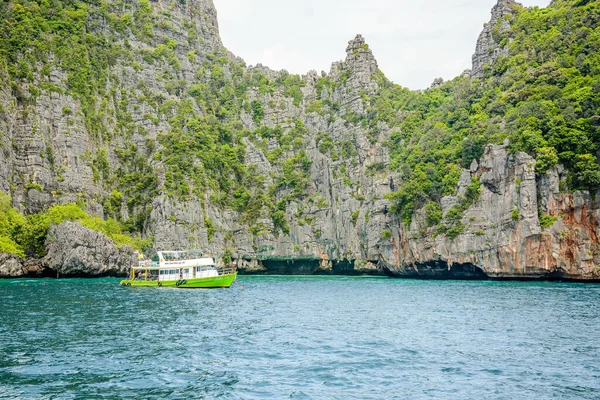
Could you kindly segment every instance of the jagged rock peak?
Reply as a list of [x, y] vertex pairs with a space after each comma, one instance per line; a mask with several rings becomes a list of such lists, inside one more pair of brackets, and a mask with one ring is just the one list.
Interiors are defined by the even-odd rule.
[[349, 41], [346, 51], [347, 55], [345, 63], [347, 67], [353, 70], [362, 72], [366, 74], [365, 78], [378, 71], [378, 64], [369, 46], [362, 35], [358, 34], [353, 40]]
[[339, 79], [343, 81], [346, 89], [355, 94], [355, 104], [356, 108], [352, 110], [358, 113], [363, 111], [357, 93], [364, 89], [368, 94], [376, 91], [378, 86], [373, 77], [379, 70], [377, 62], [369, 46], [362, 35], [358, 34], [353, 40], [349, 41], [346, 51], [347, 55], [345, 62], [337, 62], [332, 64], [330, 75], [333, 79]]
[[514, 7], [517, 6], [521, 7], [522, 5], [514, 0], [498, 0], [497, 4], [492, 8], [491, 16], [492, 15], [491, 21], [495, 21], [502, 18], [506, 15], [514, 13]]
[[522, 5], [514, 0], [498, 0], [497, 4], [492, 9], [490, 22], [486, 23], [483, 30], [478, 39], [476, 49], [472, 59], [473, 63], [471, 75], [474, 78], [482, 78], [485, 65], [491, 65], [499, 56], [508, 54], [508, 46], [501, 47], [495, 40], [492, 33], [497, 24], [501, 22], [500, 32], [507, 32], [510, 28], [510, 22], [504, 18], [508, 15], [515, 15], [517, 8], [522, 7]]
[[355, 38], [352, 40], [348, 42], [348, 46], [346, 50], [347, 54], [350, 55], [353, 51], [358, 50], [362, 48], [368, 50], [368, 46], [364, 38], [361, 34], [357, 34]]
[[443, 78], [439, 77], [435, 79], [434, 80], [430, 86], [431, 89], [433, 89], [441, 87], [444, 83], [444, 82]]

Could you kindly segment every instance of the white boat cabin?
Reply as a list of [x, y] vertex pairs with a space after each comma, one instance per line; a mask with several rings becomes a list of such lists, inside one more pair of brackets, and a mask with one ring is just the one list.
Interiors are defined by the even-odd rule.
[[150, 281], [175, 281], [220, 276], [213, 258], [204, 256], [203, 252], [196, 250], [190, 251], [159, 251], [153, 261], [149, 260], [140, 261], [139, 266], [133, 270], [133, 279], [137, 278]]

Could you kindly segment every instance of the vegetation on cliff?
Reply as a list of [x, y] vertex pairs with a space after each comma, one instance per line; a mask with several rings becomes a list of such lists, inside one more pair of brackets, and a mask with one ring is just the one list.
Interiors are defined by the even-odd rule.
[[[122, 204], [128, 207], [129, 219], [123, 222], [130, 232], [141, 232], [148, 221], [153, 199], [160, 193], [184, 201], [209, 195], [211, 202], [222, 207], [231, 207], [242, 213], [246, 223], [253, 225], [261, 216], [276, 215], [280, 210], [274, 191], [290, 188], [299, 196], [307, 177], [300, 178], [304, 167], [293, 161], [298, 157], [294, 151], [300, 148], [306, 130], [298, 120], [294, 132], [284, 134], [281, 128], [272, 131], [282, 147], [269, 156], [280, 171], [277, 186], [267, 187], [255, 168], [245, 164], [246, 147], [241, 139], [245, 136], [267, 139], [271, 133], [262, 129], [254, 133], [244, 130], [240, 120], [240, 112], [249, 113], [258, 125], [263, 121], [265, 104], [248, 98], [249, 89], [256, 88], [259, 94], [272, 93], [278, 88], [297, 105], [301, 103], [304, 83], [299, 76], [283, 72], [274, 80], [259, 72], [246, 72], [244, 63], [230, 57], [224, 49], [208, 54], [197, 54], [194, 50], [199, 40], [195, 28], [189, 23], [185, 42], [158, 37], [169, 31], [170, 13], [156, 9], [146, 0], [133, 2], [103, 1], [14, 0], [0, 4], [0, 18], [5, 24], [0, 33], [0, 76], [5, 79], [16, 99], [25, 106], [33, 104], [43, 92], [70, 95], [80, 101], [86, 127], [100, 149], [87, 157], [94, 173], [94, 181], [102, 185], [108, 195], [102, 200], [106, 215], [120, 220]], [[158, 79], [164, 86], [170, 97], [153, 91], [145, 80], [140, 80], [134, 92], [125, 90], [110, 69], [119, 63], [141, 72], [142, 66], [138, 61], [157, 66], [162, 72]], [[142, 103], [146, 110], [145, 119], [155, 124], [165, 120], [169, 127], [154, 140], [148, 137], [144, 146], [134, 142], [132, 134], [146, 135], [142, 124], [134, 122], [129, 102]], [[188, 60], [198, 66], [193, 82], [180, 79], [182, 61], [177, 55], [176, 49], [186, 51]], [[67, 74], [64, 86], [51, 83], [51, 73], [57, 69]], [[132, 36], [149, 47], [134, 48], [129, 41]], [[280, 215], [274, 218], [276, 229], [287, 224]], [[108, 148], [113, 150], [119, 164], [115, 166]], [[73, 110], [67, 109], [63, 113], [70, 118]], [[164, 165], [164, 179], [158, 176]], [[260, 225], [252, 230], [262, 231]]]
[[554, 1], [547, 9], [516, 7], [514, 15], [504, 17], [510, 24], [510, 30], [503, 32], [497, 27], [493, 31], [500, 48], [508, 47], [508, 55], [498, 57], [494, 63], [486, 66], [484, 78], [480, 80], [464, 75], [420, 93], [412, 92], [390, 83], [380, 75], [381, 92], [369, 102], [375, 118], [367, 123], [374, 126], [373, 121], [383, 120], [397, 128], [391, 138], [392, 168], [401, 171], [404, 181], [400, 188], [392, 197], [396, 202], [398, 211], [408, 223], [414, 210], [432, 200], [438, 202], [442, 197], [453, 193], [462, 168], [468, 168], [472, 161], [481, 157], [486, 145], [510, 139], [512, 152], [523, 151], [535, 156], [537, 173], [542, 174], [558, 163], [565, 165], [570, 172], [564, 190], [597, 189], [600, 184], [600, 168], [596, 156], [600, 143], [600, 3], [574, 0]]
[[142, 250], [150, 245], [149, 241], [144, 241], [125, 234], [122, 225], [117, 221], [113, 219], [104, 220], [97, 216], [90, 216], [76, 204], [54, 205], [45, 212], [24, 216], [16, 209], [11, 206], [11, 200], [9, 196], [0, 192], [0, 253], [8, 253], [17, 255], [21, 257], [28, 255], [35, 257], [41, 257], [45, 255], [45, 243], [48, 232], [51, 225], [57, 225], [67, 221], [77, 222], [86, 227], [104, 234], [112, 240], [117, 246], [128, 245], [135, 249]]
[[[0, 242], [7, 251], [20, 254], [26, 251], [40, 254], [48, 224], [67, 219], [79, 220], [124, 242], [149, 226], [153, 202], [160, 194], [184, 204], [197, 198], [204, 208], [204, 228], [212, 241], [218, 226], [206, 214], [206, 203], [238, 212], [239, 220], [252, 235], [291, 233], [289, 204], [294, 201], [298, 226], [314, 223], [314, 216], [302, 213], [311, 206], [333, 206], [311, 190], [310, 173], [312, 162], [306, 147], [314, 140], [319, 152], [331, 161], [332, 179], [353, 190], [351, 201], [367, 202], [351, 173], [361, 162], [355, 131], [365, 132], [371, 145], [377, 144], [381, 131], [391, 132], [386, 144], [391, 156], [390, 169], [399, 173], [402, 180], [393, 184], [393, 208], [408, 225], [417, 209], [425, 207], [428, 226], [452, 238], [462, 233], [461, 215], [478, 198], [480, 181], [473, 181], [464, 197], [445, 216], [440, 206], [442, 197], [455, 194], [461, 171], [483, 155], [485, 145], [510, 139], [512, 152], [524, 151], [536, 157], [538, 175], [561, 163], [570, 171], [564, 190], [597, 188], [600, 183], [600, 169], [596, 157], [600, 144], [600, 4], [582, 0], [555, 0], [548, 9], [515, 7], [491, 32], [503, 53], [487, 66], [481, 80], [466, 74], [423, 91], [411, 91], [389, 82], [380, 71], [371, 76], [375, 90], [348, 88], [354, 70], [346, 67], [314, 79], [247, 66], [220, 47], [201, 53], [206, 26], [198, 27], [207, 15], [196, 15], [191, 7], [176, 27], [171, 14], [179, 7], [189, 7], [185, 2], [94, 0], [14, 0], [0, 3], [0, 83], [10, 88], [10, 94], [25, 116], [44, 94], [58, 94], [74, 98], [81, 110], [62, 108], [67, 126], [80, 116], [94, 148], [79, 159], [89, 165], [100, 193], [77, 193], [103, 205], [106, 222], [84, 215], [74, 206], [59, 206], [36, 216], [23, 217], [7, 208], [0, 232]], [[43, 154], [56, 182], [61, 182], [63, 169], [47, 137]], [[268, 173], [247, 161], [248, 153], [258, 149], [268, 161]], [[47, 190], [32, 177], [15, 176], [22, 190]], [[327, 130], [313, 133], [308, 127], [314, 115], [322, 119]], [[372, 174], [389, 172], [387, 162], [364, 167]], [[343, 97], [363, 100], [356, 109], [341, 101]], [[351, 57], [370, 51], [367, 44], [351, 51]], [[356, 227], [360, 210], [351, 209], [349, 219]], [[47, 135], [33, 128], [32, 136]], [[52, 195], [59, 198], [61, 190], [52, 190]], [[337, 132], [342, 121], [345, 134]], [[500, 29], [505, 21], [511, 29]], [[0, 117], [9, 110], [0, 109]]]

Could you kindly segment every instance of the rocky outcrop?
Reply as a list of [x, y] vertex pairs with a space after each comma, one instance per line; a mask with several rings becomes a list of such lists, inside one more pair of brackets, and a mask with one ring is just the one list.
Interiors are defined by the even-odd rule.
[[[427, 227], [425, 212], [417, 212], [409, 229], [404, 229], [399, 223], [390, 241], [381, 246], [380, 266], [393, 276], [432, 278], [562, 279], [583, 280], [600, 280], [600, 246], [598, 242], [600, 207], [588, 192], [560, 193], [560, 182], [567, 178], [564, 169], [557, 167], [536, 179], [534, 158], [524, 153], [510, 155], [506, 144], [488, 146], [483, 158], [464, 171], [458, 193], [463, 193], [474, 177], [481, 181], [481, 193], [478, 199], [462, 216], [463, 233], [452, 240], [446, 234], [436, 235], [434, 227]], [[444, 213], [460, 200], [456, 196], [443, 198]], [[544, 227], [540, 222], [544, 216]]]
[[[255, 140], [245, 133], [235, 138], [245, 146], [245, 165], [254, 167], [277, 204], [285, 199], [285, 217], [289, 231], [275, 229], [271, 209], [263, 209], [251, 226], [244, 215], [216, 201], [213, 189], [207, 187], [181, 199], [163, 191], [168, 169], [160, 155], [166, 151], [158, 138], [173, 128], [171, 120], [179, 118], [173, 105], [188, 101], [195, 116], [207, 116], [202, 100], [194, 101], [186, 91], [193, 85], [198, 93], [209, 87], [214, 59], [228, 59], [215, 70], [226, 80], [235, 75], [259, 76], [274, 82], [282, 74], [260, 65], [248, 68], [221, 46], [215, 9], [211, 0], [182, 1], [157, 0], [150, 3], [155, 12], [152, 36], [139, 38], [130, 30], [112, 33], [126, 55], [109, 64], [102, 96], [98, 96], [97, 115], [84, 112], [81, 101], [69, 93], [65, 84], [69, 74], [53, 63], [49, 73], [33, 72], [35, 78], [54, 90], [42, 90], [34, 101], [18, 102], [17, 94], [28, 95], [28, 83], [13, 90], [2, 68], [0, 74], [0, 190], [11, 193], [15, 206], [29, 214], [54, 204], [78, 201], [99, 216], [113, 215], [125, 221], [140, 214], [143, 234], [154, 239], [155, 249], [207, 248], [219, 261], [232, 258], [242, 273], [365, 274], [439, 278], [544, 278], [597, 279], [597, 214], [599, 208], [589, 193], [562, 194], [558, 187], [567, 174], [558, 167], [542, 177], [535, 177], [535, 160], [525, 154], [509, 155], [506, 145], [488, 147], [485, 156], [463, 172], [455, 195], [441, 200], [444, 214], [460, 201], [474, 177], [481, 181], [481, 196], [461, 215], [463, 232], [452, 237], [427, 224], [425, 210], [416, 211], [409, 228], [390, 212], [392, 204], [385, 197], [398, 189], [403, 177], [390, 169], [390, 154], [385, 142], [396, 132], [381, 121], [368, 127], [370, 104], [385, 83], [371, 49], [360, 34], [348, 43], [345, 60], [333, 63], [329, 73], [312, 71], [301, 77], [300, 98], [294, 99], [283, 90], [248, 85], [238, 114], [225, 121], [236, 133], [253, 131], [263, 125], [288, 133], [299, 120], [304, 128], [300, 147], [310, 162], [306, 188], [299, 197], [286, 187], [276, 187], [283, 168], [268, 154], [279, 151], [281, 161], [296, 156], [298, 149], [285, 149], [274, 138]], [[130, 249], [118, 249], [100, 234], [69, 222], [51, 230], [44, 266], [65, 276], [122, 275], [135, 260]], [[512, 0], [499, 0], [479, 39], [471, 70], [461, 76], [481, 77], [485, 68], [506, 52], [510, 38], [504, 36], [520, 6]], [[150, 170], [156, 179], [145, 185], [159, 188], [142, 206], [136, 192], [149, 189], [137, 182], [118, 207], [105, 207], [115, 181], [128, 174], [145, 175]], [[20, 274], [25, 267], [16, 259], [2, 261], [4, 275]], [[119, 2], [106, 1], [112, 12], [136, 14], [137, 1], [123, 8]], [[102, 34], [110, 27], [106, 20], [91, 24], [92, 33]], [[258, 101], [263, 107], [260, 123], [251, 113], [251, 103]], [[330, 140], [332, 148], [323, 148], [323, 136]]]
[[[259, 220], [266, 228], [258, 234], [252, 234], [247, 226], [240, 223], [240, 213], [213, 205], [208, 196], [183, 202], [162, 195], [154, 201], [149, 229], [154, 237], [156, 248], [209, 248], [218, 259], [230, 248], [241, 272], [251, 273], [294, 273], [311, 274], [354, 273], [381, 274], [370, 260], [377, 260], [377, 247], [386, 224], [384, 216], [390, 203], [383, 198], [393, 190], [398, 175], [387, 170], [390, 159], [388, 150], [384, 143], [391, 131], [385, 124], [381, 124], [375, 138], [364, 128], [349, 123], [341, 117], [349, 112], [365, 114], [364, 96], [376, 93], [379, 87], [375, 77], [378, 72], [377, 62], [371, 50], [361, 35], [357, 35], [347, 46], [345, 60], [333, 64], [329, 73], [318, 75], [313, 71], [302, 77], [306, 84], [303, 89], [305, 97], [301, 106], [296, 106], [279, 93], [261, 94], [257, 91], [250, 91], [250, 100], [259, 99], [265, 106], [263, 123], [270, 128], [280, 126], [285, 130], [293, 129], [293, 121], [299, 118], [307, 129], [304, 149], [311, 164], [309, 175], [310, 184], [304, 197], [290, 200], [287, 205], [286, 218], [290, 226], [290, 233], [286, 235], [275, 232], [270, 214]], [[278, 172], [277, 166], [271, 163], [260, 148], [245, 137], [246, 165], [255, 165], [269, 186]], [[352, 154], [350, 159], [334, 159], [331, 154], [321, 152], [317, 144], [317, 136], [325, 131], [334, 143], [344, 143]], [[340, 111], [332, 116], [306, 112], [305, 108], [318, 98], [339, 105]], [[278, 74], [260, 65], [250, 70], [274, 78]], [[317, 80], [324, 78], [335, 84], [322, 87], [322, 92], [317, 95]], [[210, 238], [205, 228], [208, 219], [217, 227], [214, 237]], [[242, 116], [242, 120], [248, 129], [257, 128], [255, 122]], [[289, 190], [278, 192], [277, 201], [287, 197]], [[278, 146], [275, 141], [267, 147], [272, 150]], [[283, 100], [285, 107], [278, 107]], [[346, 168], [346, 174], [339, 173]]]
[[478, 39], [476, 49], [472, 59], [472, 67], [471, 76], [475, 78], [482, 78], [484, 73], [484, 67], [487, 65], [492, 65], [498, 57], [508, 54], [508, 41], [502, 44], [503, 36], [510, 28], [510, 20], [517, 12], [518, 8], [523, 7], [514, 0], [498, 0], [498, 3], [493, 7], [490, 22], [485, 24], [483, 30]]
[[137, 257], [133, 249], [128, 246], [117, 247], [111, 240], [101, 233], [82, 226], [74, 222], [65, 222], [59, 225], [51, 226], [46, 243], [47, 256], [42, 260], [45, 267], [57, 273], [61, 277], [74, 276], [88, 277], [103, 276], [125, 276], [137, 261]]
[[21, 259], [12, 254], [0, 253], [0, 278], [10, 278], [33, 277], [38, 277], [51, 276], [50, 271], [48, 271], [39, 259], [34, 259], [30, 258], [26, 259]]
[[0, 278], [15, 278], [22, 277], [26, 275], [22, 262], [18, 257], [13, 255], [4, 253], [0, 253]]

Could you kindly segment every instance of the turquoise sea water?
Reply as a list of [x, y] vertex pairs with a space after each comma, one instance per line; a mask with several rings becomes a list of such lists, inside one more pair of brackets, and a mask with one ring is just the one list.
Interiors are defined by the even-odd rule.
[[0, 398], [71, 399], [101, 398], [210, 399], [592, 399], [600, 399], [600, 285], [549, 283], [450, 282], [409, 281], [380, 278], [315, 277], [243, 277], [230, 290], [135, 289], [118, 287], [118, 279], [78, 280], [0, 280]]

